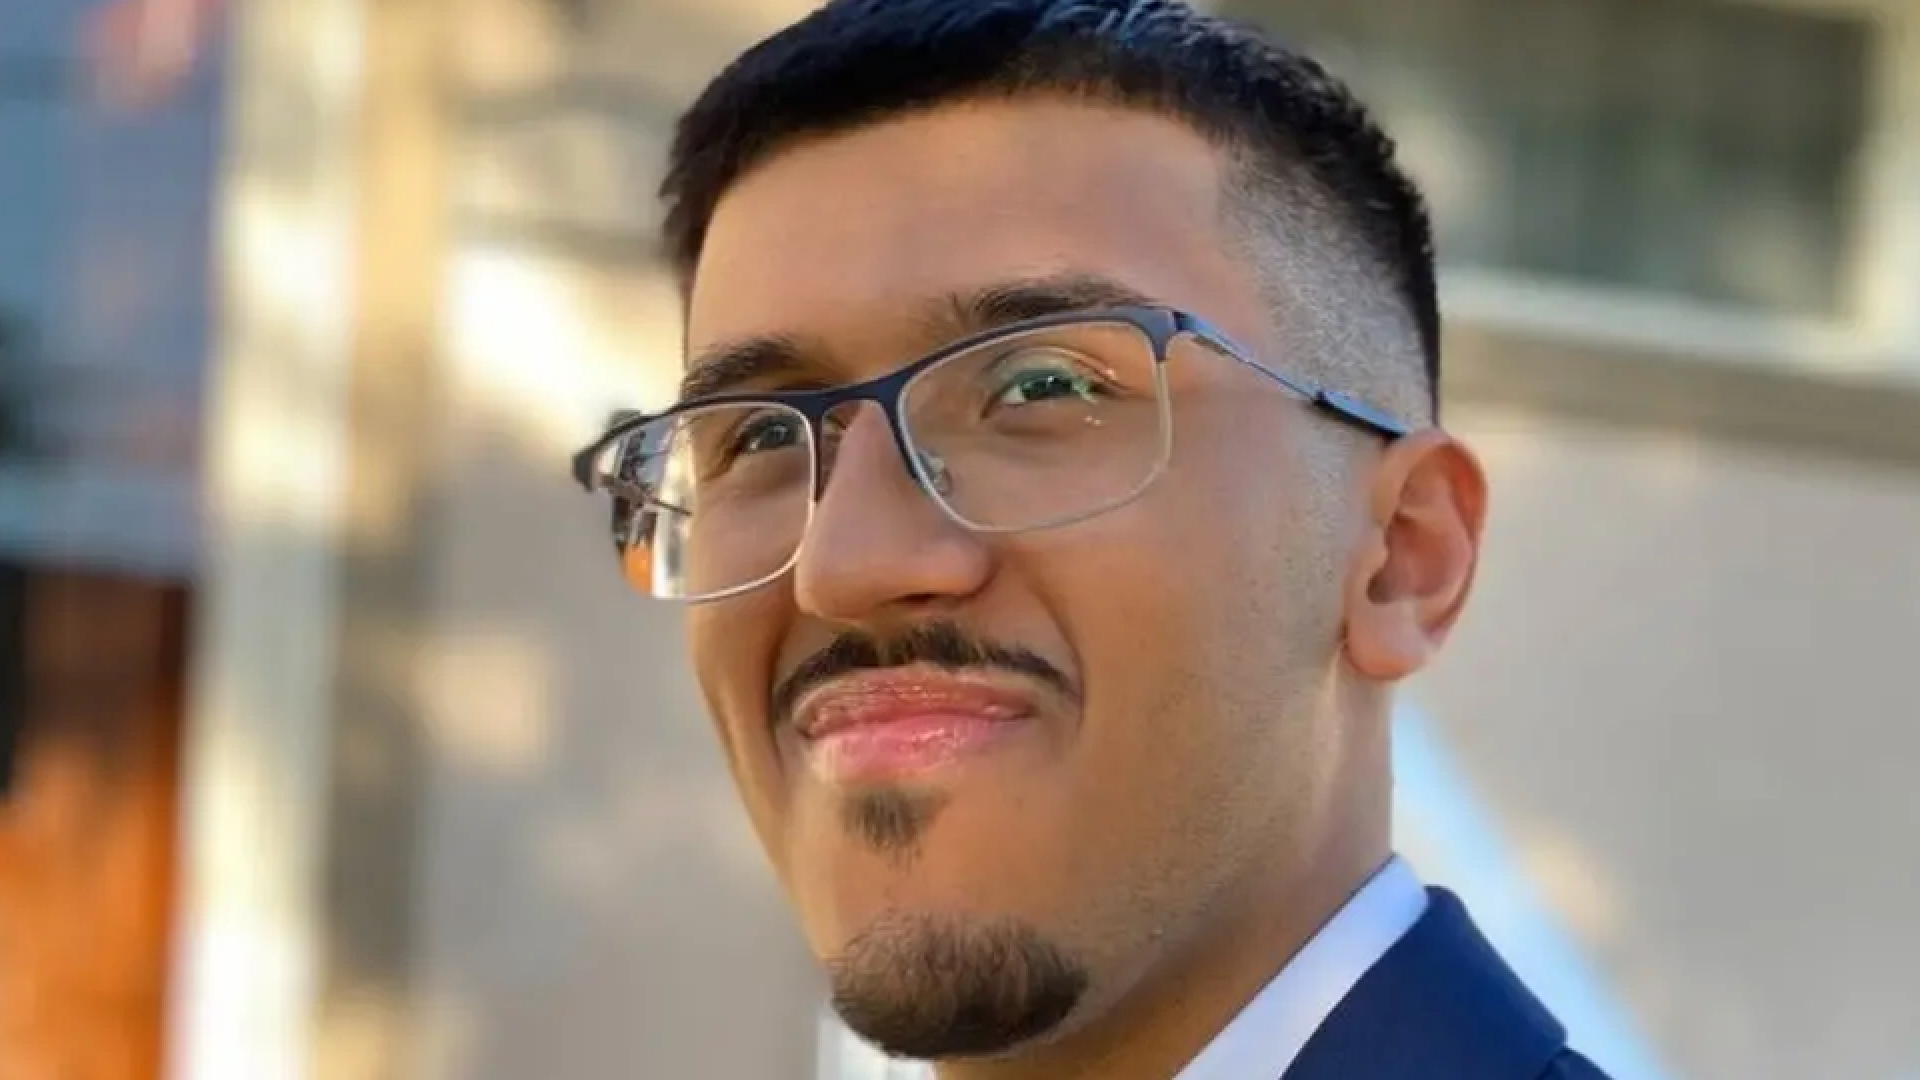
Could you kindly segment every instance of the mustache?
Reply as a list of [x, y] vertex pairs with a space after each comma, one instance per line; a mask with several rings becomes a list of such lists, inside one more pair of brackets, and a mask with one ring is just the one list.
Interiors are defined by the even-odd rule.
[[937, 620], [918, 624], [897, 635], [884, 638], [861, 631], [845, 631], [824, 648], [810, 656], [777, 684], [770, 699], [770, 714], [777, 724], [790, 723], [794, 707], [803, 695], [826, 682], [855, 672], [919, 665], [949, 672], [990, 671], [1013, 674], [1038, 681], [1069, 701], [1078, 703], [1082, 695], [1076, 682], [1047, 659], [1025, 647], [972, 636], [951, 620]]

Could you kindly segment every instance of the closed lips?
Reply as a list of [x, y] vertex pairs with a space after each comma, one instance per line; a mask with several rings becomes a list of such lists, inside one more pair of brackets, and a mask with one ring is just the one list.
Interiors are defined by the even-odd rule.
[[859, 728], [907, 722], [942, 715], [1010, 723], [1030, 717], [1034, 711], [1031, 699], [1022, 693], [971, 678], [942, 673], [890, 672], [845, 676], [802, 698], [797, 711], [796, 728], [803, 737], [814, 739]]

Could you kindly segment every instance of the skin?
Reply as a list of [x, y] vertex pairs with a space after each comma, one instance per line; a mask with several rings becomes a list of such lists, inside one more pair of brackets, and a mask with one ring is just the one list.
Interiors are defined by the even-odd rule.
[[[1176, 449], [1169, 471], [1135, 503], [1069, 528], [1004, 536], [975, 535], [954, 524], [914, 485], [876, 411], [853, 420], [793, 573], [750, 595], [689, 609], [696, 671], [751, 819], [820, 959], [871, 994], [934, 991], [859, 952], [879, 932], [910, 952], [917, 929], [1019, 927], [1085, 976], [1072, 1013], [1035, 1039], [938, 1066], [944, 1080], [1090, 1077], [1165, 1080], [1202, 1048], [1390, 854], [1390, 686], [1428, 664], [1467, 599], [1480, 541], [1485, 481], [1471, 454], [1445, 433], [1430, 429], [1390, 444], [1331, 421], [1254, 373], [1186, 342], [1169, 365]], [[828, 383], [873, 378], [952, 337], [950, 298], [988, 285], [1068, 274], [1098, 276], [1206, 318], [1267, 363], [1297, 373], [1290, 346], [1328, 338], [1325, 310], [1275, 308], [1274, 268], [1312, 262], [1297, 250], [1257, 266], [1230, 227], [1225, 156], [1179, 122], [1143, 112], [1076, 103], [956, 104], [788, 148], [741, 180], [720, 203], [691, 293], [687, 339], [693, 358], [763, 334], [793, 339]], [[805, 767], [800, 741], [769, 710], [772, 687], [849, 630], [886, 642], [933, 619], [1034, 653], [1070, 679], [1076, 694], [1023, 684], [1039, 709], [1030, 735], [907, 792], [833, 790]]]

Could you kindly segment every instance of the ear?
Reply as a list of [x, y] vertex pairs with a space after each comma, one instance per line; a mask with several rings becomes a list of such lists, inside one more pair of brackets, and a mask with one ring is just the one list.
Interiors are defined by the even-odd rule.
[[1356, 541], [1345, 588], [1345, 649], [1354, 668], [1367, 677], [1388, 682], [1402, 680], [1426, 667], [1447, 638], [1470, 593], [1482, 540], [1487, 497], [1485, 476], [1479, 461], [1463, 443], [1443, 431], [1429, 428], [1391, 443], [1376, 467], [1369, 490], [1368, 516]]

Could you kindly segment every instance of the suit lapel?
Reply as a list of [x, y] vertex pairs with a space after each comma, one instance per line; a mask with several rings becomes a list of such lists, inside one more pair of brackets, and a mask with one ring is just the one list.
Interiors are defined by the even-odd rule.
[[1429, 889], [1429, 908], [1417, 924], [1369, 971], [1325, 1021], [1281, 1080], [1430, 1080], [1441, 1077], [1481, 1080], [1533, 1080], [1565, 1046], [1565, 1031], [1514, 974], [1475, 927], [1460, 901], [1446, 890]]

